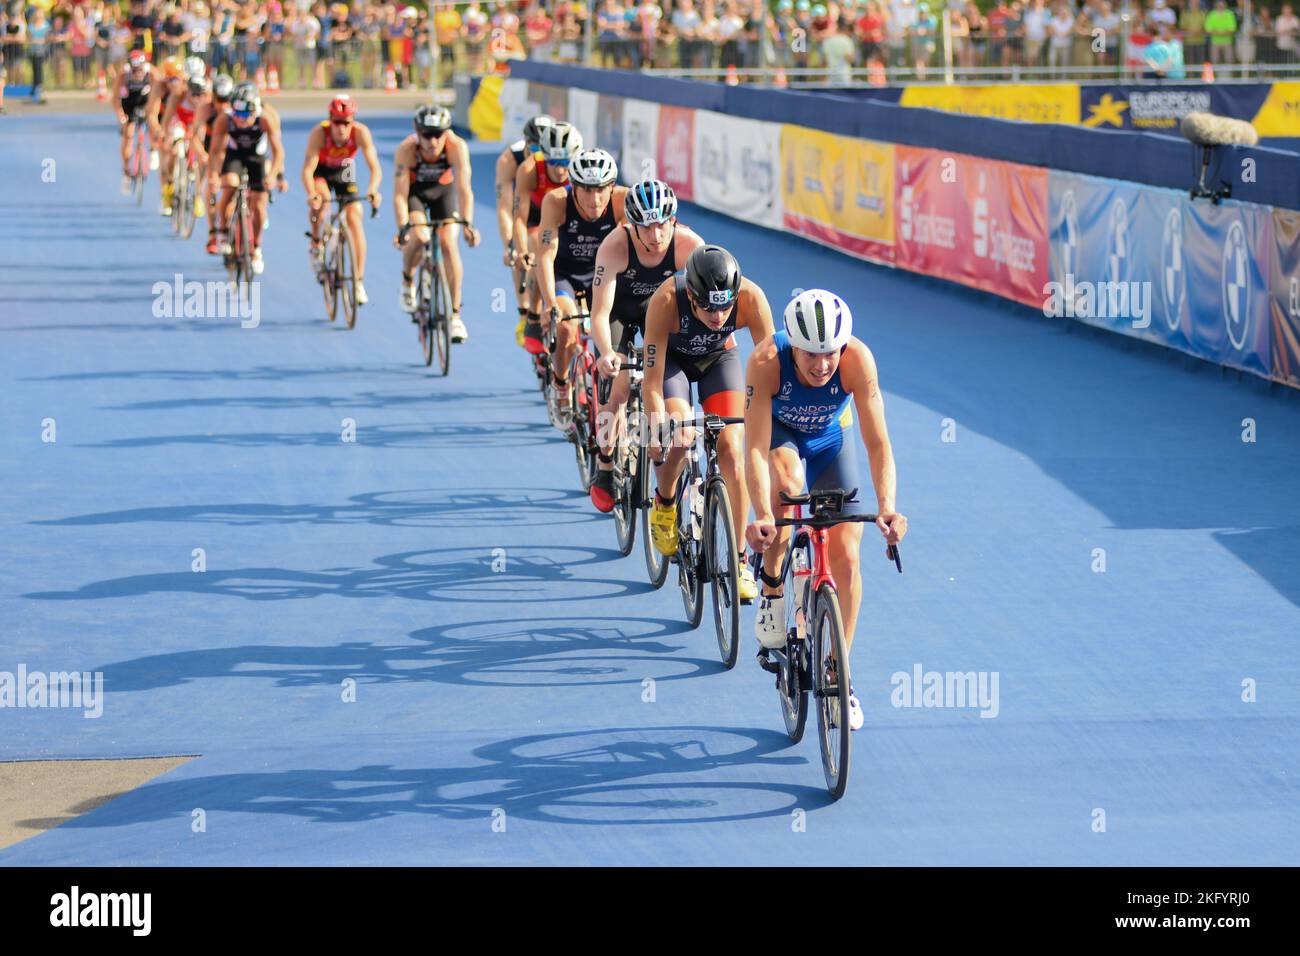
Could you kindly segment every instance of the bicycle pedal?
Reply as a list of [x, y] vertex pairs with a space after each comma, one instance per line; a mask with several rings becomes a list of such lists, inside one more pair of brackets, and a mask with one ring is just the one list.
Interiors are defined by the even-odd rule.
[[781, 665], [777, 662], [770, 659], [768, 648], [760, 648], [756, 658], [759, 665], [763, 670], [773, 674], [779, 675], [781, 670]]

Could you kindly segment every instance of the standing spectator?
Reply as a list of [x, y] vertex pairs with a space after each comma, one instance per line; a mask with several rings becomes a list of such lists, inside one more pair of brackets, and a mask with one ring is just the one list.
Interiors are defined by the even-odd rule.
[[[461, 61], [461, 55], [458, 47], [462, 24], [462, 19], [454, 3], [449, 0], [444, 0], [435, 7], [434, 22], [434, 29], [440, 53], [439, 61], [441, 71], [448, 77], [454, 74]], [[444, 80], [440, 77], [438, 81], [440, 85]]]
[[564, 63], [577, 63], [580, 59], [584, 40], [583, 35], [583, 22], [579, 14], [580, 8], [576, 3], [562, 2], [557, 8], [558, 61]]
[[159, 25], [157, 40], [159, 50], [155, 52], [155, 61], [159, 62], [165, 58], [184, 54], [185, 27], [181, 19], [180, 12], [174, 4], [167, 4], [162, 9], [162, 20]]
[[287, 34], [287, 24], [280, 0], [270, 0], [265, 9], [265, 19], [262, 32], [263, 63], [268, 72], [274, 67], [278, 78], [283, 79], [285, 63], [284, 51]]
[[189, 52], [193, 55], [197, 56], [209, 63], [209, 43], [212, 27], [212, 23], [207, 5], [203, 0], [196, 0], [191, 9], [185, 16], [184, 20], [189, 39]]
[[1232, 45], [1237, 29], [1237, 20], [1234, 12], [1227, 7], [1226, 0], [1216, 0], [1214, 8], [1205, 16], [1204, 28], [1210, 39], [1211, 62], [1218, 64], [1229, 64], [1233, 62]]
[[87, 17], [85, 7], [80, 5], [73, 8], [68, 28], [70, 52], [73, 66], [73, 83], [83, 89], [93, 89], [93, 82], [91, 78], [91, 62], [95, 33], [93, 26]]
[[314, 85], [316, 68], [317, 50], [317, 43], [320, 33], [320, 24], [313, 12], [309, 9], [297, 13], [290, 28], [294, 60], [293, 64], [294, 82], [298, 89], [304, 89], [309, 85]]
[[883, 47], [885, 22], [877, 0], [869, 0], [863, 11], [854, 24], [854, 31], [859, 43], [862, 63], [867, 63], [881, 56]]
[[530, 53], [530, 59], [546, 62], [552, 60], [553, 43], [555, 23], [541, 2], [534, 0], [529, 9], [524, 22], [525, 35]]
[[332, 43], [334, 17], [331, 10], [322, 0], [318, 0], [312, 12], [320, 27], [316, 48], [316, 76], [314, 84], [315, 88], [327, 88], [333, 85], [334, 63], [334, 53]]
[[[113, 59], [114, 36], [120, 10], [116, 5], [107, 4], [95, 29], [94, 50], [94, 63], [96, 74], [103, 73], [106, 78], [106, 85], [112, 87], [115, 77], [116, 65], [121, 59]], [[120, 55], [125, 57], [125, 48]]]
[[1071, 65], [1071, 48], [1073, 44], [1075, 25], [1075, 19], [1065, 2], [1058, 2], [1052, 18], [1048, 23], [1049, 40], [1048, 63], [1050, 69], [1054, 70]]
[[47, 22], [45, 12], [39, 7], [34, 7], [29, 11], [26, 35], [26, 50], [32, 79], [31, 102], [42, 104], [46, 102], [43, 93], [45, 70], [49, 49], [50, 26]]
[[918, 79], [924, 78], [928, 65], [933, 61], [937, 46], [937, 39], [939, 31], [939, 20], [931, 10], [927, 0], [923, 0], [916, 6], [917, 14], [916, 24], [914, 28], [913, 51], [914, 66]]
[[1146, 47], [1143, 57], [1147, 71], [1144, 75], [1147, 80], [1185, 79], [1185, 72], [1181, 44], [1173, 35], [1171, 26], [1166, 22], [1159, 22], [1156, 38]]
[[719, 44], [719, 68], [724, 69], [741, 66], [740, 47], [740, 35], [744, 28], [744, 21], [739, 14], [735, 0], [727, 0], [723, 14], [719, 19], [717, 37]]
[[604, 0], [597, 17], [598, 43], [601, 65], [607, 67], [617, 67], [627, 23], [624, 9], [619, 0]]
[[436, 87], [436, 79], [433, 74], [433, 62], [431, 50], [433, 40], [433, 27], [426, 11], [417, 10], [417, 17], [413, 25], [413, 44], [414, 66], [416, 73], [415, 81], [422, 87]]
[[1031, 0], [1031, 6], [1025, 11], [1023, 20], [1024, 40], [1024, 64], [1028, 67], [1037, 67], [1042, 65], [1044, 43], [1046, 38], [1050, 16], [1043, 0]]
[[[1108, 0], [1099, 0], [1091, 18], [1091, 28], [1103, 31], [1103, 50], [1092, 52], [1095, 65], [1103, 66], [1113, 64], [1115, 60], [1114, 56], [1118, 48], [1121, 24], [1120, 18], [1113, 10]], [[1190, 0], [1194, 5], [1199, 0]]]
[[1280, 13], [1275, 22], [1276, 42], [1279, 58], [1283, 63], [1296, 63], [1297, 35], [1300, 31], [1300, 18], [1296, 18], [1291, 4], [1286, 3], [1282, 5]]
[[968, 57], [967, 62], [961, 65], [969, 67], [989, 65], [987, 48], [988, 40], [988, 29], [987, 20], [973, 0], [968, 0], [964, 14], [969, 26], [969, 34]]
[[478, 74], [484, 71], [484, 53], [488, 36], [489, 23], [487, 15], [480, 7], [478, 1], [474, 0], [466, 9], [463, 15], [463, 32], [470, 73]]
[[950, 25], [950, 36], [953, 62], [960, 66], [972, 65], [971, 60], [971, 42], [970, 38], [971, 28], [966, 16], [964, 9], [948, 10]]
[[381, 39], [384, 27], [384, 20], [392, 16], [392, 6], [372, 4], [366, 7], [357, 28], [357, 35], [359, 43], [361, 85], [366, 88], [375, 88], [381, 85], [381, 61], [387, 63], [389, 58], [382, 49], [385, 45]]
[[698, 33], [697, 68], [712, 69], [716, 66], [720, 39], [720, 20], [716, 13], [715, 0], [702, 0], [700, 7], [700, 25]]
[[333, 88], [345, 87], [351, 84], [349, 69], [352, 59], [353, 26], [349, 20], [349, 9], [346, 4], [336, 3], [331, 8], [329, 35], [329, 43], [332, 56], [331, 62], [329, 84]]
[[1026, 11], [1020, 0], [1011, 0], [1005, 22], [1008, 41], [1006, 59], [1006, 64], [1012, 67], [1013, 71], [1016, 67], [1025, 63], [1025, 35], [1024, 18]]
[[916, 23], [917, 13], [912, 0], [894, 0], [890, 13], [885, 25], [886, 42], [889, 53], [888, 67], [897, 68], [904, 66], [907, 59], [907, 44], [908, 38]]
[[233, 0], [216, 0], [213, 7], [212, 52], [211, 66], [214, 73], [233, 70], [233, 54], [235, 7]]
[[1169, 26], [1172, 30], [1176, 23], [1176, 16], [1173, 10], [1167, 6], [1166, 0], [1152, 0], [1152, 6], [1146, 11], [1146, 25], [1152, 33], [1158, 35], [1159, 27], [1163, 25]]
[[834, 86], [849, 86], [852, 81], [852, 69], [855, 62], [856, 47], [852, 39], [839, 30], [839, 23], [835, 20], [830, 20], [821, 42], [821, 49], [824, 64], [827, 70], [827, 80]]
[[1188, 62], [1201, 63], [1208, 59], [1205, 29], [1206, 14], [1202, 8], [1201, 0], [1189, 0], [1179, 16], [1179, 26], [1183, 36], [1184, 51]]
[[1008, 40], [1008, 21], [1010, 17], [1010, 9], [1005, 0], [998, 0], [985, 19], [986, 29], [988, 37], [988, 61], [986, 65], [992, 66], [999, 65], [1005, 68], [1010, 62], [1010, 50]]
[[[698, 61], [697, 49], [701, 17], [694, 7], [694, 0], [677, 0], [671, 19], [671, 31], [677, 39], [679, 66], [684, 69], [696, 68]], [[792, 8], [793, 4], [792, 0], [787, 0]]]

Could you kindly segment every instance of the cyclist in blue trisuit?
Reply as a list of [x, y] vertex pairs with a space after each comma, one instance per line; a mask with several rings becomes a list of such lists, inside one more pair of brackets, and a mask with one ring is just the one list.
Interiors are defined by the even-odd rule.
[[[779, 492], [795, 495], [828, 489], [858, 490], [863, 498], [854, 444], [847, 435], [852, 423], [851, 399], [857, 410], [862, 441], [867, 450], [877, 502], [877, 526], [889, 545], [898, 543], [907, 532], [907, 518], [895, 510], [896, 473], [874, 358], [867, 346], [852, 335], [852, 317], [848, 305], [836, 294], [815, 288], [801, 293], [789, 303], [784, 314], [785, 328], [758, 346], [748, 362], [746, 377], [746, 477], [756, 516], [745, 532], [749, 545], [765, 556], [760, 574], [763, 586], [754, 628], [764, 657], [767, 649], [783, 647], [786, 639], [782, 564], [791, 528], [776, 528], [774, 514], [791, 515], [792, 507], [781, 504]], [[829, 532], [831, 572], [838, 587], [846, 647], [851, 648], [861, 599], [860, 552], [863, 523], [836, 524]], [[850, 728], [857, 731], [864, 721], [859, 701], [850, 687]], [[844, 503], [844, 514], [867, 513], [860, 500]]]

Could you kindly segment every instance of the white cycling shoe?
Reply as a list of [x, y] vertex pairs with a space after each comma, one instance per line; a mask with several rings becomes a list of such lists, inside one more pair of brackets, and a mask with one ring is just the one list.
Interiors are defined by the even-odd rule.
[[252, 270], [255, 275], [261, 275], [264, 270], [264, 262], [261, 247], [253, 249], [252, 262]]
[[759, 603], [755, 619], [755, 634], [761, 646], [766, 649], [780, 649], [786, 646], [786, 615], [783, 595], [773, 596], [762, 594], [759, 599]]
[[150, 151], [149, 166], [150, 171], [158, 171], [160, 164], [160, 155], [158, 149], [154, 149]]
[[449, 322], [451, 342], [456, 343], [462, 343], [467, 341], [468, 337], [467, 329], [459, 315], [453, 315]]
[[414, 283], [402, 286], [400, 296], [400, 303], [403, 310], [408, 313], [414, 313], [417, 307], [417, 302], [416, 289]]
[[854, 690], [850, 687], [848, 700], [849, 706], [849, 722], [851, 731], [858, 731], [864, 726], [864, 715], [858, 699]]
[[368, 297], [363, 283], [359, 280], [357, 280], [355, 286], [355, 300], [357, 305], [365, 305], [368, 301]]
[[133, 182], [132, 177], [124, 174], [122, 178], [121, 187], [121, 193], [125, 196], [129, 196], [133, 189]]

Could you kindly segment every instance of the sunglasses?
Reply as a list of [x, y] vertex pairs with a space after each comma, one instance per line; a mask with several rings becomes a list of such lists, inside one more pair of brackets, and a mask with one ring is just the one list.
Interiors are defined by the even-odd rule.
[[437, 131], [422, 129], [419, 132], [419, 136], [424, 139], [437, 139], [445, 136], [448, 131], [447, 130]]
[[232, 110], [233, 116], [240, 119], [248, 119], [253, 117], [254, 113], [250, 110]]
[[351, 119], [342, 119], [332, 118], [330, 121], [331, 125], [340, 126], [346, 126], [351, 125], [354, 121]]

